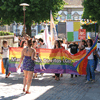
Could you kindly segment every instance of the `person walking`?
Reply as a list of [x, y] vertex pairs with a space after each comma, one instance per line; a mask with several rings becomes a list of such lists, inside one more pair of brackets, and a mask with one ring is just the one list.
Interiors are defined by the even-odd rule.
[[85, 49], [86, 45], [86, 41], [84, 40], [83, 39], [79, 45], [79, 51], [81, 51]]
[[[93, 51], [89, 57], [88, 55], [88, 59], [87, 70], [87, 81], [84, 83], [89, 83], [90, 81], [90, 73], [92, 77], [92, 82], [95, 82], [95, 78], [94, 67], [94, 53]], [[93, 41], [90, 39], [88, 39], [87, 42], [88, 47], [85, 48], [87, 53], [88, 53], [91, 48], [93, 44]]]
[[5, 72], [6, 75], [5, 78], [8, 78], [11, 73], [10, 71], [9, 73], [9, 49], [8, 42], [7, 41], [3, 41], [3, 46], [2, 46], [0, 54], [2, 54], [3, 61], [4, 67], [6, 71]]
[[[54, 49], [58, 49], [62, 47], [61, 46], [59, 40], [56, 40], [55, 42]], [[56, 81], [60, 80], [60, 73], [55, 73], [55, 80], [58, 80]]]
[[38, 44], [39, 48], [43, 48], [46, 49], [46, 46], [43, 40], [43, 39], [40, 38], [38, 42], [39, 42], [39, 46]]
[[[32, 80], [34, 70], [35, 62], [34, 64], [35, 56], [35, 51], [36, 50], [32, 49], [31, 45], [32, 47], [32, 40], [29, 40], [27, 41], [28, 47], [23, 49], [22, 52], [21, 58], [20, 61], [18, 68], [22, 67], [21, 66], [22, 60], [23, 62], [23, 68], [24, 76], [23, 85], [24, 83], [23, 92], [27, 92], [26, 93], [26, 94], [30, 94], [29, 90]], [[26, 86], [27, 84], [27, 90], [25, 91]]]
[[[38, 48], [42, 49], [46, 49], [47, 47], [44, 42], [42, 38], [40, 38], [38, 42], [39, 42]], [[44, 64], [40, 64], [40, 70], [42, 71], [46, 70], [45, 65]], [[45, 73], [40, 73], [43, 78], [43, 74]]]
[[[72, 45], [71, 43], [68, 48], [70, 48], [70, 53], [72, 54], [76, 54], [78, 51], [78, 46], [74, 41]], [[71, 78], [73, 78], [73, 74], [71, 74]], [[77, 75], [74, 76], [77, 77]]]

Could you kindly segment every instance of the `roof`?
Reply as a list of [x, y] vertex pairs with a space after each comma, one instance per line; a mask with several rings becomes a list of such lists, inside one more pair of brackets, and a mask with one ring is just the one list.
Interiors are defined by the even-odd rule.
[[65, 5], [64, 8], [83, 8], [82, 3], [83, 0], [63, 0], [67, 3], [69, 4], [67, 5]]

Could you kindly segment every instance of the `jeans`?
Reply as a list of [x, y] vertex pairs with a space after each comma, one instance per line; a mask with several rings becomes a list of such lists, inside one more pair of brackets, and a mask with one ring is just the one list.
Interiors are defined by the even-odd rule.
[[6, 73], [4, 74], [8, 75], [9, 71], [8, 72], [9, 62], [9, 58], [3, 58], [3, 61], [4, 67], [6, 71]]
[[92, 80], [96, 80], [95, 79], [94, 66], [94, 60], [88, 60], [87, 69], [87, 80], [90, 81], [90, 74], [91, 72]]

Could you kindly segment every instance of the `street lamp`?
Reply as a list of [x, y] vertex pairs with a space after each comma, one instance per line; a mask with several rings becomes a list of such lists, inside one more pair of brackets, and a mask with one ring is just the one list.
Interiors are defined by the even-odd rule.
[[25, 7], [30, 5], [26, 3], [22, 3], [22, 4], [19, 5], [22, 6], [23, 6], [24, 18], [24, 29], [23, 27], [24, 34], [25, 36], [25, 12], [26, 8]]

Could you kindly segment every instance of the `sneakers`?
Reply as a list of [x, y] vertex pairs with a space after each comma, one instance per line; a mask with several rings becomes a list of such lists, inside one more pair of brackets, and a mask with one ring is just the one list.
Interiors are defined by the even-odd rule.
[[86, 84], [90, 83], [91, 82], [87, 80], [85, 83]]
[[95, 80], [90, 81], [93, 83], [95, 83]]
[[[85, 83], [86, 84], [90, 83], [91, 82], [87, 80]], [[93, 83], [95, 83], [95, 80], [90, 81]]]

